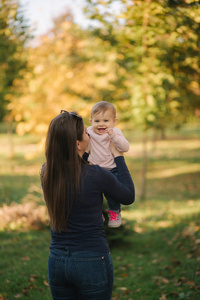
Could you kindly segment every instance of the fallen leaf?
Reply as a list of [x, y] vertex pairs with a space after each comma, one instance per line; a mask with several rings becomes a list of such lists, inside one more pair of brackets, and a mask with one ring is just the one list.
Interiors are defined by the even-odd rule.
[[31, 259], [27, 256], [24, 257], [20, 260], [25, 261], [29, 261]]
[[166, 278], [159, 276], [154, 276], [153, 279], [160, 282], [167, 283], [165, 284], [169, 283], [169, 280]]
[[188, 278], [183, 276], [180, 278], [183, 282], [187, 282], [188, 280]]
[[32, 285], [31, 283], [29, 286], [24, 288], [23, 291], [24, 295], [27, 295], [28, 291], [36, 288], [36, 286]]
[[127, 288], [125, 287], [120, 287], [116, 288], [119, 289], [123, 291], [127, 291]]
[[132, 267], [134, 265], [132, 264], [127, 264], [128, 267]]
[[121, 261], [122, 259], [122, 258], [118, 256], [119, 257], [116, 257], [117, 262], [118, 261]]
[[180, 249], [182, 247], [182, 243], [180, 241], [177, 245], [177, 249]]
[[32, 285], [27, 286], [29, 287], [27, 288], [31, 290], [36, 288], [36, 286], [31, 284]]
[[180, 281], [175, 281], [174, 284], [174, 286], [181, 286], [182, 284], [182, 282]]
[[198, 248], [195, 253], [194, 255], [195, 257], [199, 257], [200, 255], [200, 248]]
[[174, 291], [170, 292], [170, 295], [174, 295], [178, 296], [180, 294], [178, 293], [179, 292]]
[[197, 271], [196, 274], [198, 276], [200, 276], [200, 271]]
[[123, 274], [122, 272], [121, 277], [128, 277], [128, 274], [124, 273]]
[[173, 258], [172, 261], [172, 263], [174, 267], [182, 265], [181, 264], [181, 262], [175, 258]]
[[26, 286], [23, 290], [23, 294], [26, 295], [28, 294], [28, 288]]
[[35, 278], [34, 277], [30, 277], [29, 283], [30, 282], [34, 282], [35, 280]]
[[195, 282], [191, 281], [188, 281], [184, 284], [191, 285], [195, 285]]
[[38, 275], [30, 274], [30, 277], [36, 278], [40, 277]]
[[151, 263], [155, 264], [161, 261], [163, 259], [157, 258], [151, 261], [153, 262]]
[[43, 281], [45, 282], [43, 282], [45, 286], [49, 286], [48, 282], [45, 280]]
[[22, 297], [22, 294], [17, 294], [13, 297], [18, 298]]

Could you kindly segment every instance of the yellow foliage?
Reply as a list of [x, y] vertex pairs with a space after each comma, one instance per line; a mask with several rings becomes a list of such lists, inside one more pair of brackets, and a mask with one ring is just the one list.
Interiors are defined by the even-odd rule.
[[27, 132], [31, 132], [30, 131], [32, 128], [31, 124], [24, 122], [22, 122], [18, 124], [17, 127], [16, 132], [17, 130], [17, 134], [22, 135], [23, 135]]
[[195, 89], [199, 89], [199, 83], [195, 81], [192, 81], [190, 85], [191, 87], [191, 88]]
[[15, 121], [18, 122], [22, 120], [22, 118], [21, 114], [16, 114], [15, 117]]
[[5, 100], [10, 100], [12, 97], [12, 95], [10, 94], [6, 94], [4, 97]]
[[47, 132], [48, 126], [47, 124], [39, 124], [35, 126], [35, 132], [41, 134], [39, 133], [43, 133], [43, 134]]

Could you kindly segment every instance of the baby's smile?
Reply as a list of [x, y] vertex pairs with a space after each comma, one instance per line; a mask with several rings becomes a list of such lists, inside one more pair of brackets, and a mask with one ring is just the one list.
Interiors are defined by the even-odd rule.
[[108, 128], [98, 127], [98, 132], [101, 133], [105, 133], [105, 130]]

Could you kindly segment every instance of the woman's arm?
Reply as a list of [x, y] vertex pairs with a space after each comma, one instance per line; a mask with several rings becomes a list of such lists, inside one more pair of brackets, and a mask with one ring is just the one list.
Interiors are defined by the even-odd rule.
[[104, 180], [108, 182], [107, 186], [105, 183], [104, 191], [103, 193], [113, 198], [115, 201], [120, 203], [124, 205], [128, 205], [132, 204], [135, 200], [135, 187], [127, 167], [123, 156], [119, 156], [115, 158], [115, 161], [117, 165], [118, 173], [118, 179], [111, 173], [108, 170], [109, 175], [112, 175], [112, 179], [108, 179], [104, 174]]
[[118, 179], [110, 172], [102, 168], [101, 169], [102, 172], [101, 177], [99, 181], [104, 194], [113, 198], [115, 201], [125, 205], [129, 205], [135, 201], [135, 191], [134, 184], [131, 177], [128, 169], [125, 162], [122, 151], [120, 153], [112, 143], [111, 146], [111, 151], [115, 159], [118, 171]]

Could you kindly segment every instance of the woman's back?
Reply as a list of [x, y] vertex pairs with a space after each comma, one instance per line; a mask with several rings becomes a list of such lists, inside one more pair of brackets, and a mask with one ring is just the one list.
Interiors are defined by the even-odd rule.
[[82, 169], [81, 180], [81, 184], [80, 193], [75, 197], [70, 215], [67, 224], [67, 232], [56, 233], [51, 230], [51, 234], [52, 238], [50, 248], [60, 248], [69, 247], [74, 250], [95, 251], [102, 251], [108, 252], [109, 250], [108, 244], [105, 235], [104, 231], [104, 227], [102, 219], [102, 195], [98, 186], [99, 179], [100, 175], [100, 170], [98, 166], [83, 165]]
[[[67, 222], [67, 232], [56, 233], [51, 228], [51, 243], [50, 248], [62, 248], [69, 247], [74, 250], [81, 251], [81, 250], [88, 251], [93, 251], [108, 252], [109, 248], [104, 231], [104, 226], [102, 218], [102, 211], [103, 193], [115, 195], [115, 200], [125, 198], [123, 204], [131, 204], [134, 200], [134, 190], [128, 189], [123, 185], [108, 171], [96, 165], [82, 165], [80, 194], [74, 196], [73, 206]], [[126, 182], [126, 184], [132, 186], [132, 181], [130, 175], [125, 173], [127, 169], [123, 157], [118, 157], [117, 160], [119, 172]]]

